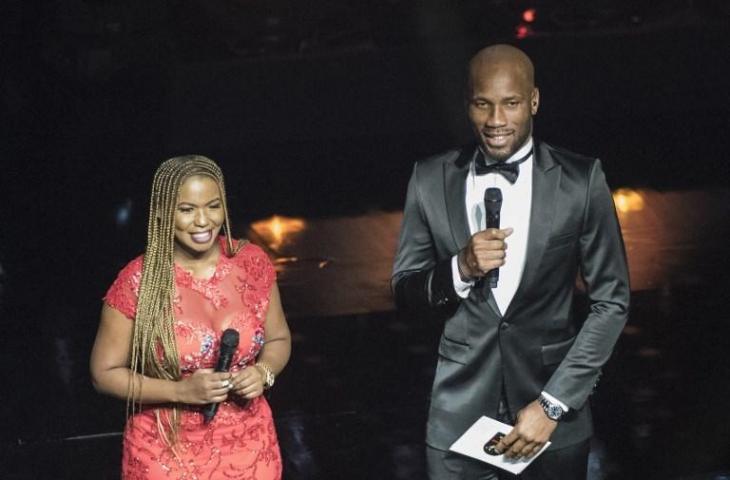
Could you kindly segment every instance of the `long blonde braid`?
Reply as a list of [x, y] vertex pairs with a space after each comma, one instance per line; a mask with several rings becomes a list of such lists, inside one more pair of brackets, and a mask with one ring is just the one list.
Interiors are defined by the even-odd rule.
[[[134, 413], [142, 406], [138, 401], [143, 379], [135, 373], [156, 378], [177, 381], [181, 379], [179, 359], [174, 330], [173, 303], [175, 292], [174, 256], [174, 221], [180, 185], [189, 177], [200, 175], [210, 177], [218, 184], [225, 221], [223, 231], [227, 241], [225, 255], [232, 257], [235, 253], [231, 233], [223, 176], [217, 164], [207, 157], [196, 155], [186, 155], [165, 160], [158, 168], [153, 179], [150, 201], [147, 242], [144, 259], [131, 347], [131, 375], [128, 399], [128, 412]], [[159, 432], [166, 443], [172, 447], [176, 442], [180, 421], [181, 405], [173, 405], [171, 409], [155, 409]]]

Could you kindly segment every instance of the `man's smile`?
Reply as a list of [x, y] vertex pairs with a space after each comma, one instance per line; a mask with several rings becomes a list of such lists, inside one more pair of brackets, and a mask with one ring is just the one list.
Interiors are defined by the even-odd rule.
[[486, 132], [482, 131], [482, 136], [486, 144], [492, 147], [498, 147], [496, 148], [507, 146], [510, 139], [514, 132]]

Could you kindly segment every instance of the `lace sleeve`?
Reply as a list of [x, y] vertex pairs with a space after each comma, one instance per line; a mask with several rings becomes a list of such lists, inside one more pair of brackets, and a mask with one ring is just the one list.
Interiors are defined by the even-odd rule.
[[138, 295], [142, 270], [142, 257], [138, 257], [125, 266], [119, 273], [117, 277], [107, 292], [103, 299], [106, 304], [119, 311], [127, 317], [131, 319], [135, 319]]
[[276, 272], [274, 266], [266, 252], [258, 246], [249, 242], [239, 253], [236, 257], [237, 260], [247, 273], [248, 281], [254, 284], [260, 292], [264, 292], [267, 299], [272, 287], [276, 280]]

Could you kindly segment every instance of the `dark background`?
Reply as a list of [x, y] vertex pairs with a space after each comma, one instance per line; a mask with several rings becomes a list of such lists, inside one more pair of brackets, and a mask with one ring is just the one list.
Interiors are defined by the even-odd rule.
[[[275, 213], [317, 218], [401, 209], [413, 160], [471, 140], [461, 103], [465, 62], [481, 46], [500, 40], [516, 44], [534, 59], [542, 102], [535, 128], [536, 136], [566, 148], [601, 157], [611, 186], [667, 190], [728, 189], [730, 10], [721, 0], [610, 1], [606, 0], [372, 1], [259, 1], [199, 0], [163, 2], [90, 0], [27, 2], [11, 0], [0, 6], [0, 149], [0, 239], [3, 393], [0, 441], [15, 448], [45, 448], [76, 436], [120, 431], [124, 409], [115, 401], [93, 394], [85, 364], [98, 320], [99, 300], [121, 266], [144, 249], [147, 195], [152, 174], [161, 160], [183, 153], [202, 153], [218, 161], [226, 174], [234, 221], [242, 234], [249, 222]], [[528, 8], [536, 8], [536, 21], [527, 25], [521, 16]]]

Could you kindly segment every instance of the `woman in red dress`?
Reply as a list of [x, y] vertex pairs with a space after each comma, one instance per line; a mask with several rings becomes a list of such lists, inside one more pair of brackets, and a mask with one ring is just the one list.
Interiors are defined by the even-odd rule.
[[[245, 241], [234, 242], [231, 237], [222, 172], [212, 160], [199, 156], [184, 156], [170, 159], [160, 165], [153, 179], [146, 251], [123, 268], [105, 296], [98, 332], [91, 355], [91, 375], [97, 391], [127, 400], [131, 412], [123, 434], [122, 479], [281, 479], [282, 463], [271, 411], [263, 394], [286, 364], [290, 354], [290, 334], [281, 305], [273, 266], [263, 250]], [[240, 338], [229, 372], [215, 372], [222, 332], [229, 327], [238, 331]], [[218, 403], [217, 414], [207, 423], [202, 413], [204, 405]]]

